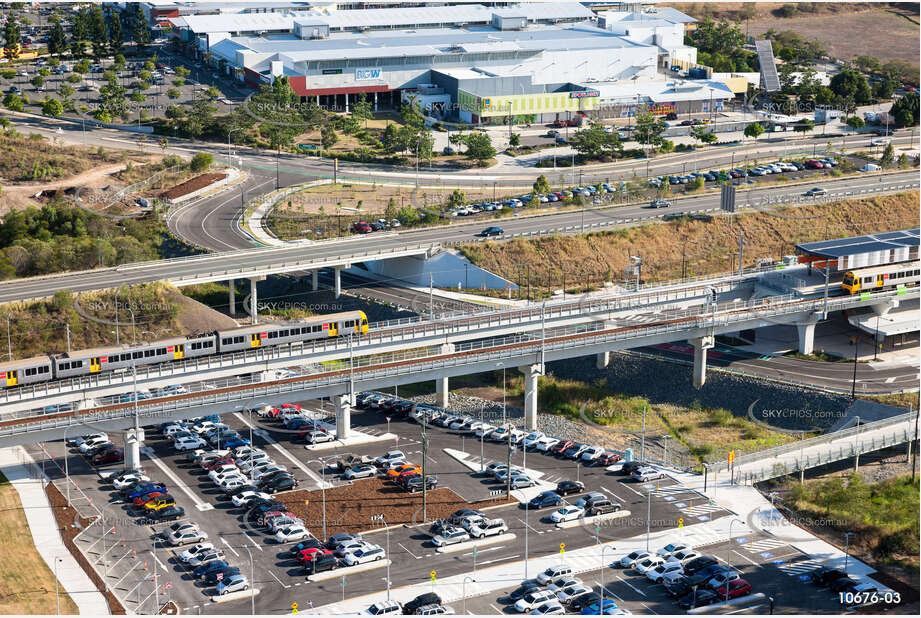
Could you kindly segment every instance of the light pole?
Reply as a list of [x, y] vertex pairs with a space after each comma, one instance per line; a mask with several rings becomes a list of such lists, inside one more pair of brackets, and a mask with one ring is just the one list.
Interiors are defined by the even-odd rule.
[[843, 570], [846, 576], [847, 574], [847, 570], [849, 558], [849, 538], [857, 533], [851, 532], [845, 532], [844, 535], [846, 541], [845, 560]]
[[245, 130], [245, 127], [238, 127], [229, 129], [228, 134], [228, 163], [230, 163], [231, 153], [231, 137], [233, 132], [238, 131]]
[[[463, 613], [465, 614], [467, 613], [466, 606], [466, 584], [468, 580], [474, 583], [477, 580], [470, 576], [465, 576], [462, 586], [463, 608]], [[389, 595], [388, 598], [389, 601]]]
[[13, 360], [12, 350], [11, 345], [11, 323], [12, 313], [8, 313], [7, 318], [7, 327], [8, 349], [8, 354], [11, 361]]
[[611, 546], [603, 545], [601, 552], [600, 577], [601, 603], [601, 607], [603, 611], [604, 606], [603, 602], [604, 602], [605, 587], [604, 566], [605, 568], [604, 555], [605, 551], [609, 549], [614, 550], [617, 548], [611, 544]]
[[255, 615], [255, 578], [254, 563], [253, 556], [250, 549], [248, 545], [244, 545], [243, 547], [245, 548], [249, 556], [251, 569], [250, 592], [251, 590], [251, 615]]
[[650, 534], [651, 520], [651, 498], [652, 490], [648, 490], [647, 494], [648, 498], [647, 511], [647, 522], [646, 545], [646, 551], [649, 551]]
[[640, 282], [641, 268], [643, 261], [640, 256], [630, 256], [633, 266], [635, 277], [635, 288], [638, 292], [640, 287]]
[[321, 464], [321, 483], [322, 505], [322, 514], [323, 540], [327, 539], [327, 519], [326, 515], [325, 476], [326, 462], [321, 459], [315, 459], [307, 462], [308, 464], [316, 462]]
[[[737, 522], [745, 525], [745, 522], [739, 519], [734, 518], [730, 521], [729, 528], [729, 542], [727, 546], [727, 552], [726, 561], [727, 567], [731, 567], [731, 560], [732, 538], [732, 525]], [[726, 588], [726, 601], [730, 600], [729, 599], [729, 581], [728, 578], [724, 584]]]
[[120, 345], [119, 326], [118, 303], [118, 297], [121, 289], [116, 289], [115, 296], [115, 307], [114, 305], [115, 313], [115, 323], [116, 345]]
[[662, 437], [664, 441], [664, 453], [663, 457], [664, 461], [664, 465], [667, 467], [668, 463], [667, 456], [667, 443], [669, 436], [668, 434], [663, 434]]
[[56, 600], [57, 610], [57, 615], [61, 615], [60, 601], [59, 590], [58, 571], [57, 567], [58, 563], [61, 559], [54, 555], [54, 563], [55, 585]]
[[386, 578], [387, 582], [387, 601], [390, 602], [391, 581], [390, 576], [390, 531], [387, 525], [384, 514], [371, 516], [371, 522], [377, 521], [381, 522], [386, 529], [387, 557], [388, 564], [387, 565], [387, 573]]

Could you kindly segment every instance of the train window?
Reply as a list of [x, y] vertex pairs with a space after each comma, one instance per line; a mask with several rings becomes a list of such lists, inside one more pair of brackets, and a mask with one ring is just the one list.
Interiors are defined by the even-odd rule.
[[142, 359], [144, 355], [143, 351], [137, 351], [132, 353], [134, 354], [132, 355], [134, 359]]
[[281, 332], [281, 334], [282, 337], [289, 337], [290, 335], [290, 330], [288, 329], [285, 330]]
[[224, 345], [228, 345], [232, 343], [232, 339], [230, 338], [223, 338], [221, 342], [223, 346]]
[[48, 373], [50, 372], [50, 368], [47, 366], [43, 366], [39, 368], [39, 373]]
[[59, 363], [59, 368], [61, 371], [65, 371], [70, 369], [70, 363]]
[[301, 333], [301, 329], [299, 328], [295, 328], [291, 330], [292, 336], [296, 336], [300, 334]]
[[203, 342], [203, 347], [208, 348], [209, 348], [213, 347], [213, 343], [215, 343], [211, 340], [205, 340], [207, 341]]
[[165, 348], [161, 348], [157, 350], [157, 352], [159, 355], [163, 355], [167, 354], [167, 349]]
[[268, 333], [268, 338], [270, 339], [274, 339], [277, 337], [277, 333], [273, 331]]
[[25, 375], [27, 376], [31, 376], [36, 374], [36, 372], [35, 368], [27, 368], [25, 371]]
[[243, 343], [244, 339], [244, 336], [238, 336], [234, 337], [234, 343]]
[[322, 331], [322, 325], [317, 324], [317, 325], [312, 326], [312, 332], [318, 332]]

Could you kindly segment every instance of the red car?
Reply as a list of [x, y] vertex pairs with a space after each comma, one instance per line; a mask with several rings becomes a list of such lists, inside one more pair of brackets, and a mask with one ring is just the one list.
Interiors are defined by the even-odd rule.
[[157, 498], [168, 496], [167, 492], [154, 492], [138, 497], [133, 500], [133, 506], [136, 508], [141, 508], [148, 502]]
[[333, 552], [327, 549], [319, 548], [307, 548], [298, 553], [297, 560], [302, 563], [311, 561], [322, 555], [333, 555]]
[[281, 410], [284, 411], [288, 411], [292, 410], [297, 411], [301, 411], [302, 407], [298, 404], [293, 404], [287, 403], [281, 405]]
[[225, 456], [213, 462], [205, 467], [204, 469], [209, 472], [215, 470], [221, 466], [234, 463], [233, 458], [229, 456]]
[[619, 454], [606, 452], [595, 461], [598, 466], [608, 466], [612, 465], [621, 459], [621, 457]]
[[93, 456], [92, 463], [96, 465], [115, 463], [122, 462], [124, 459], [124, 454], [122, 449], [112, 449], [110, 450], [104, 451]]
[[369, 224], [365, 222], [359, 222], [353, 223], [352, 229], [354, 233], [363, 234], [371, 233], [373, 230]]
[[[737, 579], [729, 582], [729, 590], [728, 595], [730, 599], [741, 597], [750, 594], [752, 587], [745, 579]], [[721, 600], [726, 598], [727, 591], [725, 585], [719, 587], [714, 591]]]
[[564, 440], [551, 447], [550, 452], [555, 455], [561, 455], [567, 450], [574, 446], [575, 442], [570, 440]]

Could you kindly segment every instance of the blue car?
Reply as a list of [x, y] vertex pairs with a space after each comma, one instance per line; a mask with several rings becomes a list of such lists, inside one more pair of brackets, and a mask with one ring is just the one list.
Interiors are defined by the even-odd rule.
[[542, 492], [530, 500], [528, 504], [528, 508], [541, 508], [549, 506], [558, 506], [562, 501], [562, 497], [554, 491], [548, 491]]
[[596, 602], [584, 608], [581, 612], [582, 615], [611, 615], [618, 609], [616, 604], [613, 600], [607, 599], [603, 599], [605, 600]]
[[200, 565], [193, 570], [193, 576], [197, 579], [204, 577], [211, 573], [222, 571], [229, 566], [228, 563], [222, 560], [213, 560]]
[[162, 483], [158, 483], [156, 484], [147, 484], [136, 487], [126, 494], [126, 499], [133, 500], [136, 498], [141, 497], [154, 492], [166, 492], [166, 485]]
[[248, 445], [250, 444], [250, 440], [239, 437], [231, 439], [224, 442], [222, 446], [226, 449], [233, 449], [239, 446]]

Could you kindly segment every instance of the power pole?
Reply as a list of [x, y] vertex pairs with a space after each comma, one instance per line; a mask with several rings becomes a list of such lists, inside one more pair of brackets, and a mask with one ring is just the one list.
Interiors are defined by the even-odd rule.
[[422, 414], [421, 430], [422, 450], [422, 511], [423, 509], [422, 518], [424, 524], [427, 520], [427, 501], [426, 478], [427, 441], [426, 431], [427, 425], [426, 420], [426, 415]]

